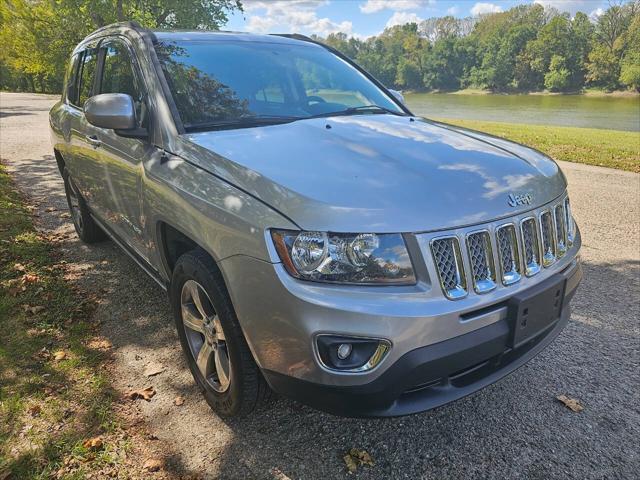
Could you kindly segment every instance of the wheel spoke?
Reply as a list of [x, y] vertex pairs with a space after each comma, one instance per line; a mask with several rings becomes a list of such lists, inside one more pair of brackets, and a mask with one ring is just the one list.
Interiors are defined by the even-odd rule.
[[202, 299], [200, 291], [200, 288], [194, 281], [191, 285], [190, 291], [193, 303], [203, 319], [207, 317], [207, 314], [203, 306]]
[[214, 349], [214, 354], [216, 371], [221, 388], [224, 390], [227, 388], [230, 382], [230, 367], [227, 349], [225, 344], [219, 343]]
[[223, 341], [223, 343], [226, 339], [221, 324], [219, 317], [216, 315], [213, 320], [213, 322], [215, 330], [215, 336], [217, 341]]
[[213, 348], [205, 341], [202, 346], [198, 354], [197, 360], [196, 362], [200, 371], [205, 379], [205, 381], [210, 373], [210, 368], [209, 368], [211, 357], [214, 352]]
[[193, 310], [190, 306], [186, 305], [182, 305], [181, 309], [183, 322], [184, 326], [194, 331], [204, 334], [204, 319], [193, 314]]

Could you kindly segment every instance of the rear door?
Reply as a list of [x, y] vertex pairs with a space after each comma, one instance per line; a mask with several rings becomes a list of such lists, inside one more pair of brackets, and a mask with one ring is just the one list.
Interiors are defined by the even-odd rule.
[[[143, 160], [152, 154], [156, 149], [147, 138], [129, 138], [119, 135], [112, 129], [96, 129], [96, 135], [101, 144], [101, 176], [103, 184], [108, 225], [114, 232], [119, 237], [141, 257], [147, 259], [148, 255], [147, 248], [143, 238], [144, 224], [142, 201]], [[137, 127], [147, 128], [149, 123], [148, 101], [146, 91], [133, 49], [125, 39], [112, 38], [106, 40], [100, 45], [101, 71], [97, 86], [98, 93], [121, 93], [130, 95], [133, 99], [136, 107]]]

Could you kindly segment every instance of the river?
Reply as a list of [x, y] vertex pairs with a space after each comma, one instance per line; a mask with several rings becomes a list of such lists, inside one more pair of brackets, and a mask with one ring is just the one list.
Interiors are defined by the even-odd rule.
[[407, 105], [417, 115], [433, 118], [479, 120], [515, 123], [568, 126], [633, 131], [640, 131], [640, 97], [594, 97], [579, 95], [476, 95], [454, 94], [432, 94], [416, 93], [405, 95]]

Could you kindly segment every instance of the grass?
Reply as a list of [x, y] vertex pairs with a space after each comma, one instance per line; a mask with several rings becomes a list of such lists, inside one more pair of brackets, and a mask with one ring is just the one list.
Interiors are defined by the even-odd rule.
[[461, 120], [441, 119], [443, 122], [485, 132], [512, 140], [535, 148], [558, 160], [620, 169], [640, 173], [640, 133], [612, 130], [505, 123], [469, 120]]
[[[0, 333], [0, 463], [0, 478], [33, 479], [58, 478], [64, 479], [85, 478], [97, 472], [118, 471], [121, 460], [126, 457], [129, 447], [126, 440], [117, 435], [118, 425], [113, 412], [115, 396], [103, 367], [110, 346], [96, 336], [95, 327], [88, 320], [93, 309], [93, 301], [83, 298], [64, 278], [64, 264], [60, 262], [54, 245], [34, 229], [29, 207], [13, 186], [3, 166], [0, 163]], [[91, 448], [84, 445], [86, 439], [101, 437], [102, 446]]]

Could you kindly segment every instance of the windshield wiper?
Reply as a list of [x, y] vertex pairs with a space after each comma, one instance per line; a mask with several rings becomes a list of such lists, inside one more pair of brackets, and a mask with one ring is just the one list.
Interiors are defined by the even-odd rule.
[[185, 126], [185, 130], [188, 132], [192, 132], [214, 130], [219, 130], [239, 128], [247, 128], [259, 126], [272, 125], [287, 123], [303, 118], [304, 117], [290, 116], [264, 115], [252, 115], [248, 116], [240, 117], [236, 119], [218, 122], [207, 122], [191, 124]]
[[398, 116], [407, 116], [407, 113], [395, 111], [375, 104], [367, 105], [354, 107], [350, 107], [346, 109], [332, 112], [327, 112], [310, 116], [304, 118], [319, 118], [333, 116], [344, 116], [361, 113], [361, 112], [382, 113], [386, 113]]

